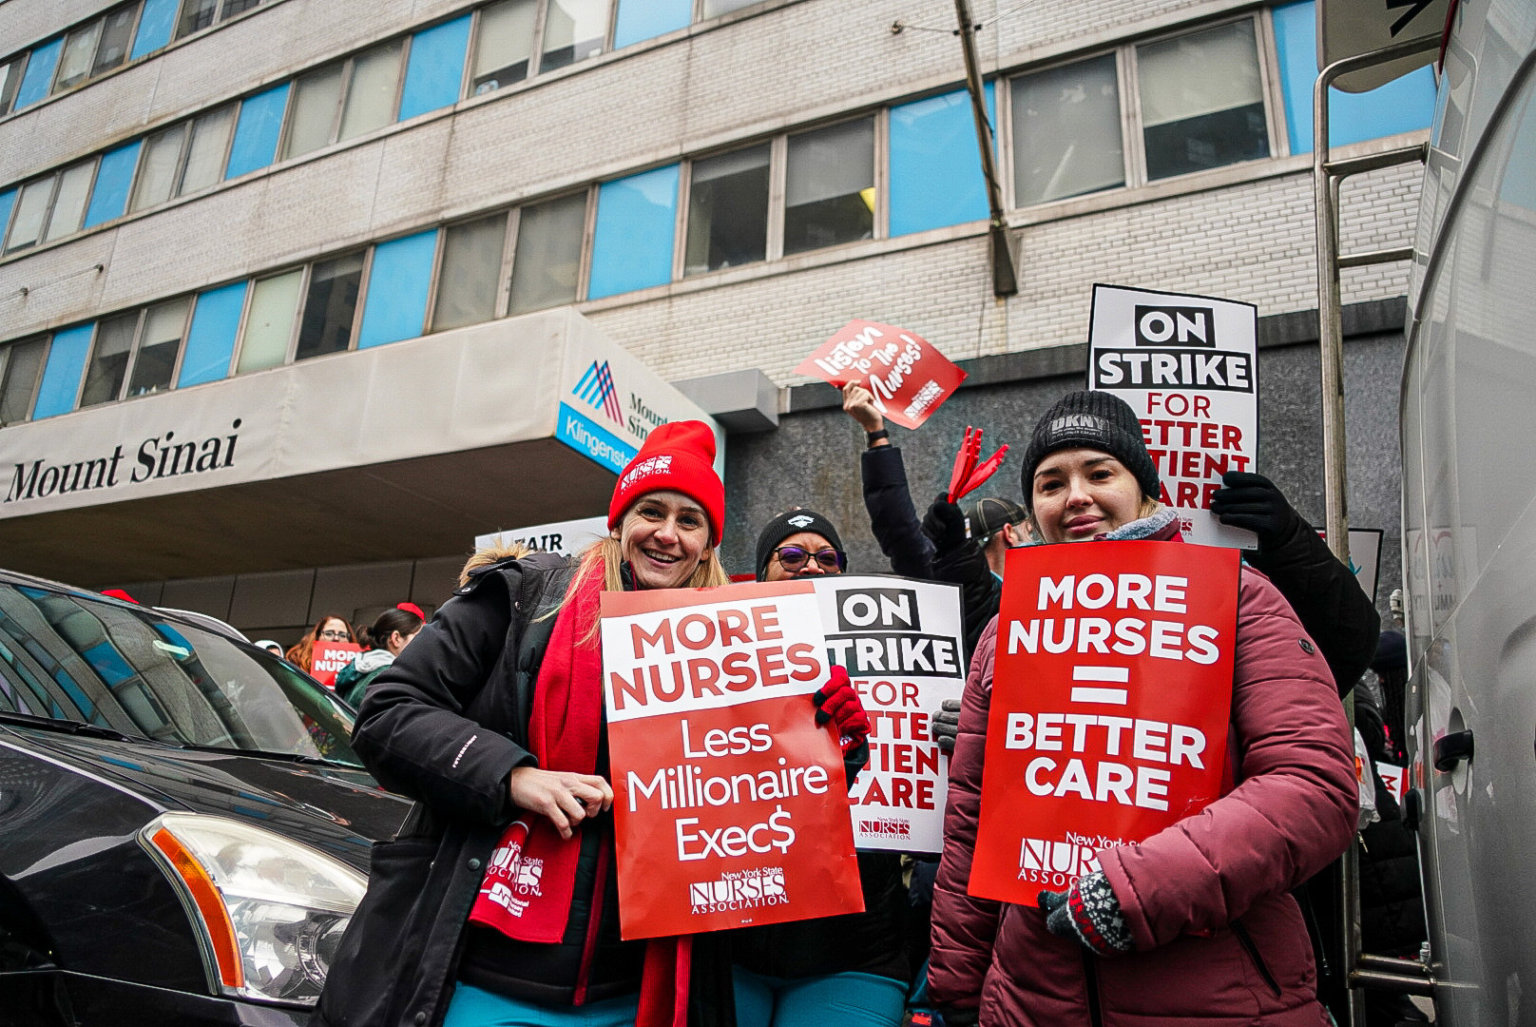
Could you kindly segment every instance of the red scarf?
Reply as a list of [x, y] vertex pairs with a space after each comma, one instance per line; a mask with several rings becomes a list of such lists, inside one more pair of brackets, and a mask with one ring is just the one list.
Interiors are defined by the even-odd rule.
[[[601, 652], [595, 638], [583, 642], [579, 637], [597, 620], [602, 578], [601, 564], [571, 582], [567, 598], [556, 619], [536, 683], [529, 728], [530, 748], [540, 768], [591, 775], [596, 769], [602, 726]], [[543, 815], [524, 815], [510, 824], [494, 849], [468, 921], [493, 928], [515, 940], [538, 943], [560, 943], [567, 928], [581, 846], [580, 829], [567, 841]], [[649, 940], [644, 961], [637, 1027], [686, 1027], [691, 946], [689, 937]], [[605, 828], [599, 860], [600, 873], [593, 900], [575, 1005], [585, 1002], [585, 979], [601, 914], [613, 839]]]

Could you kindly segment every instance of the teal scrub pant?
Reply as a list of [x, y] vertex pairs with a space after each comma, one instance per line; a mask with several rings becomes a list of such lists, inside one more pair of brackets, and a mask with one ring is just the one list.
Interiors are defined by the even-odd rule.
[[548, 1007], [498, 995], [460, 982], [454, 993], [444, 1019], [444, 1027], [633, 1027], [637, 1013], [638, 994], [621, 997], [578, 1007]]
[[824, 1027], [830, 1023], [842, 1027], [898, 1027], [903, 1017], [906, 989], [900, 981], [867, 973], [842, 973], [799, 979], [786, 979], [763, 976], [738, 967], [733, 969], [737, 1027]]

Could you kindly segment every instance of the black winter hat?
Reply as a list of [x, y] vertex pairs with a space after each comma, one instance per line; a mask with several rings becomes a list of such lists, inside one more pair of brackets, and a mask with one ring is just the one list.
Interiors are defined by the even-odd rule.
[[1118, 459], [1135, 477], [1144, 495], [1155, 500], [1159, 498], [1159, 476], [1145, 445], [1140, 422], [1129, 405], [1110, 393], [1084, 390], [1070, 393], [1060, 399], [1038, 420], [1024, 457], [1021, 478], [1026, 508], [1032, 508], [1032, 482], [1037, 465], [1049, 454], [1062, 449], [1082, 447], [1106, 452]]
[[822, 536], [838, 551], [843, 551], [843, 546], [835, 526], [825, 517], [811, 510], [803, 508], [791, 508], [771, 520], [762, 530], [757, 540], [755, 569], [757, 579], [763, 581], [767, 565], [775, 549], [788, 537], [803, 532], [812, 532]]

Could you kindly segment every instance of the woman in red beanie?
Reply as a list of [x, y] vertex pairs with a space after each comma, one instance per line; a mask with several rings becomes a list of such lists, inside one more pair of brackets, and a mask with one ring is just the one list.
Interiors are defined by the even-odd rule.
[[[456, 594], [367, 691], [352, 745], [382, 785], [418, 800], [396, 840], [375, 845], [368, 891], [335, 955], [314, 1023], [351, 1027], [383, 1025], [559, 1025], [681, 1027], [688, 1021], [690, 939], [620, 940], [609, 770], [604, 734], [598, 623], [601, 591], [716, 586], [727, 582], [715, 556], [724, 521], [724, 489], [714, 469], [715, 438], [709, 425], [687, 420], [658, 426], [619, 476], [609, 508], [609, 534], [574, 559], [522, 549], [478, 553], [466, 567]], [[484, 877], [491, 863], [516, 867], [513, 891]]]

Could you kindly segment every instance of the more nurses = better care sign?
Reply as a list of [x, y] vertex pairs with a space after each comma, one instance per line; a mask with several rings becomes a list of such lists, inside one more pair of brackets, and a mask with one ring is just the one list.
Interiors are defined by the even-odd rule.
[[817, 727], [811, 696], [830, 675], [816, 594], [808, 582], [746, 583], [714, 589], [603, 593], [601, 623], [605, 704], [613, 786], [621, 933], [625, 939], [676, 935], [863, 911], [841, 752], [831, 726]]
[[1240, 559], [1238, 551], [1171, 542], [1108, 541], [1015, 549], [1008, 554], [999, 619], [995, 668], [986, 735], [979, 826], [968, 890], [972, 895], [1032, 906], [1040, 889], [1062, 890], [1078, 877], [1098, 870], [1097, 853], [1110, 846], [1138, 842], [1199, 811], [1219, 796], [1226, 766]]
[[1186, 541], [1254, 550], [1258, 543], [1252, 532], [1221, 524], [1209, 510], [1210, 502], [1226, 471], [1253, 471], [1258, 448], [1257, 323], [1256, 306], [1241, 302], [1096, 284], [1093, 290], [1088, 388], [1116, 395], [1130, 405], [1141, 422], [1144, 439], [1161, 481], [1161, 503], [1177, 510]]

